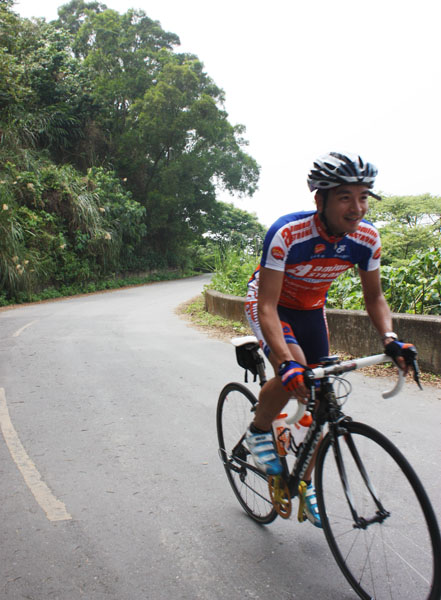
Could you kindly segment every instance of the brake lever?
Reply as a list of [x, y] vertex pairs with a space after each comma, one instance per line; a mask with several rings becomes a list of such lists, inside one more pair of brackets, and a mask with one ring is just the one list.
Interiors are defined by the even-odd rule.
[[423, 388], [420, 381], [420, 372], [417, 361], [418, 360], [414, 359], [411, 364], [411, 368], [413, 369], [413, 376], [414, 380], [417, 384], [420, 390], [423, 390]]
[[404, 348], [402, 354], [407, 365], [411, 367], [413, 371], [413, 376], [414, 380], [417, 384], [421, 391], [423, 389], [420, 380], [420, 372], [417, 361], [417, 352], [416, 348], [412, 345], [408, 345], [408, 346]]

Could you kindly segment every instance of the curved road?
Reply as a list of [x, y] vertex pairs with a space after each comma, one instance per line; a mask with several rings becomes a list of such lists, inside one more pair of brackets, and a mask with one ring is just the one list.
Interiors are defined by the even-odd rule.
[[[287, 600], [292, 598], [338, 600], [355, 598], [330, 556], [322, 533], [308, 524], [278, 521], [267, 527], [259, 527], [243, 513], [229, 487], [217, 455], [215, 408], [219, 391], [228, 380], [243, 380], [230, 345], [199, 332], [175, 314], [175, 306], [199, 293], [208, 279], [198, 277], [0, 311], [0, 418], [3, 435], [0, 439], [0, 506], [2, 542], [0, 552], [0, 597], [4, 600], [85, 600], [197, 600]], [[441, 518], [440, 466], [440, 389], [428, 388], [421, 394], [409, 383], [404, 394], [385, 403], [378, 395], [385, 382], [352, 375], [362, 393], [351, 401], [353, 416], [374, 424], [391, 436], [418, 469]]]

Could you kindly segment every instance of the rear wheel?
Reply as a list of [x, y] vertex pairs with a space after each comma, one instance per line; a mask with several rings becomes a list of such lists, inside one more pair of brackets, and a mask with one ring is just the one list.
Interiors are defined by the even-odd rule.
[[[342, 572], [360, 597], [367, 600], [439, 600], [441, 596], [441, 544], [439, 530], [434, 512], [426, 493], [417, 475], [404, 457], [390, 441], [377, 431], [362, 423], [348, 422], [337, 426], [334, 445], [330, 433], [323, 439], [317, 458], [315, 478], [318, 504], [325, 535], [332, 552]], [[345, 487], [351, 499], [349, 503]]]
[[244, 436], [248, 426], [253, 419], [254, 411], [257, 400], [250, 390], [240, 383], [230, 383], [223, 388], [219, 397], [217, 408], [217, 429], [220, 455], [229, 481], [240, 503], [247, 513], [256, 521], [262, 524], [267, 524], [273, 521], [277, 515], [271, 500], [268, 485], [267, 476], [257, 470], [249, 452], [244, 443]]

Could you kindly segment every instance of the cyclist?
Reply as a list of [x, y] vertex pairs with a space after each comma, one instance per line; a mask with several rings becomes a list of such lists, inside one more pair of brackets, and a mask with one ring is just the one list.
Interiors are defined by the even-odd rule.
[[[335, 277], [357, 264], [363, 290], [365, 306], [372, 323], [378, 331], [388, 354], [392, 356], [403, 370], [408, 371], [401, 353], [403, 344], [397, 341], [397, 335], [393, 332], [391, 314], [381, 288], [379, 267], [381, 250], [380, 237], [375, 227], [364, 219], [368, 206], [369, 195], [378, 198], [371, 190], [377, 174], [376, 167], [357, 156], [332, 152], [315, 160], [307, 179], [310, 191], [315, 193], [316, 211], [292, 213], [281, 217], [272, 225], [266, 235], [260, 264], [249, 281], [245, 307], [247, 318], [265, 354], [274, 368], [275, 376], [262, 387], [254, 420], [247, 430], [245, 440], [256, 464], [268, 474], [278, 475], [283, 470], [274, 445], [271, 429], [273, 421], [292, 396], [306, 404], [309, 393], [304, 383], [303, 374], [306, 366], [315, 366], [323, 356], [329, 355], [328, 332], [324, 308], [328, 289]], [[316, 527], [321, 527], [314, 487], [311, 482], [313, 463], [304, 475], [306, 485], [301, 487], [307, 517]]]

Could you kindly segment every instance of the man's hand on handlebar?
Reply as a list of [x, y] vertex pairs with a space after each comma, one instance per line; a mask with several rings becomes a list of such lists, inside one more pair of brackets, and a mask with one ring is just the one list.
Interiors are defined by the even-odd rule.
[[285, 389], [287, 391], [294, 395], [301, 403], [306, 404], [309, 397], [310, 393], [305, 384], [304, 378], [305, 366], [292, 360], [282, 362], [278, 370], [278, 374]]
[[392, 358], [399, 368], [403, 370], [404, 374], [408, 372], [410, 366], [412, 369], [414, 374], [414, 378], [420, 388], [422, 389], [419, 379], [419, 370], [417, 360], [417, 352], [416, 347], [412, 344], [395, 340], [386, 344], [385, 349], [385, 353]]

